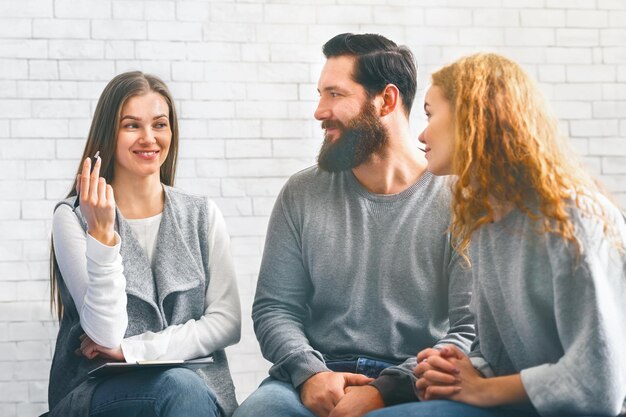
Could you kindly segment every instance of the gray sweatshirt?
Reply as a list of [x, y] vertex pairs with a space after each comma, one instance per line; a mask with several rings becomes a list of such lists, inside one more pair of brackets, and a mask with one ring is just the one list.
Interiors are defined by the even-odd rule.
[[[498, 222], [484, 226], [474, 235], [471, 246], [474, 283], [472, 309], [476, 316], [477, 336], [470, 355], [475, 366], [487, 376], [502, 376], [521, 372], [522, 381], [532, 404], [542, 416], [579, 415], [617, 415], [626, 400], [626, 266], [625, 255], [604, 239], [602, 225], [588, 217], [583, 217], [578, 209], [572, 209], [571, 214], [584, 250], [577, 264], [572, 247], [565, 244], [563, 239], [553, 234], [538, 234], [533, 231], [533, 222], [517, 209]], [[613, 223], [618, 227], [622, 244], [626, 247], [626, 227], [619, 211], [607, 203]]]
[[332, 174], [313, 166], [292, 176], [279, 195], [271, 216], [252, 314], [255, 330], [263, 355], [274, 364], [269, 375], [298, 386], [317, 372], [326, 371], [325, 360], [367, 357], [405, 365], [386, 371], [379, 379], [403, 378], [401, 398], [392, 398], [396, 389], [380, 389], [386, 402], [392, 403], [414, 399], [412, 370], [417, 352], [426, 347], [451, 343], [468, 352], [474, 334], [473, 319], [469, 311], [471, 279], [459, 256], [451, 250], [447, 229], [450, 215], [450, 196], [446, 181], [427, 172], [411, 187], [396, 195], [379, 195], [368, 192], [350, 171]]

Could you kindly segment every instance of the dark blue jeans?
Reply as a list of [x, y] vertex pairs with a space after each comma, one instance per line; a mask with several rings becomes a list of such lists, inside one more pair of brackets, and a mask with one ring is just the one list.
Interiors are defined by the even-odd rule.
[[[315, 417], [301, 402], [299, 393], [290, 382], [283, 382], [268, 376], [261, 384], [240, 406], [235, 412], [234, 417]], [[352, 361], [327, 361], [326, 366], [333, 371], [340, 372], [360, 373], [373, 378], [377, 377], [381, 371], [392, 364], [367, 358], [360, 358]]]
[[394, 365], [394, 364], [378, 360], [367, 358], [361, 358], [361, 357], [355, 360], [348, 360], [326, 361], [326, 366], [334, 372], [345, 372], [362, 374], [368, 377], [377, 378], [382, 371], [386, 368]]
[[172, 417], [176, 416], [197, 417], [216, 417], [220, 415], [216, 402], [216, 397], [197, 374], [189, 369], [181, 368], [172, 368], [164, 370], [146, 370], [134, 371], [114, 376], [102, 382], [95, 391], [91, 403], [90, 417]]
[[531, 411], [519, 411], [503, 408], [480, 408], [452, 401], [440, 400], [432, 400], [434, 401], [413, 402], [385, 408], [368, 413], [365, 417], [539, 417], [538, 413]]

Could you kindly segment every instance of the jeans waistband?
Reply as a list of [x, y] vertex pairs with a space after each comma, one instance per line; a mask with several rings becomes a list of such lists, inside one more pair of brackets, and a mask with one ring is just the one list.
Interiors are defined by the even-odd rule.
[[331, 370], [337, 372], [346, 372], [362, 374], [372, 378], [377, 378], [382, 371], [387, 368], [396, 364], [383, 361], [367, 358], [360, 357], [353, 360], [332, 360], [326, 361], [326, 366]]

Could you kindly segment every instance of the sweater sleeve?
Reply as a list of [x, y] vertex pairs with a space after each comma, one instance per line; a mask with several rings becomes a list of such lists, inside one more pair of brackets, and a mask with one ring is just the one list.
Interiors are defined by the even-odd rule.
[[79, 315], [81, 326], [85, 332], [95, 343], [108, 348], [113, 348], [119, 346], [124, 336], [128, 321], [126, 306], [127, 299], [125, 289], [126, 284], [120, 252], [120, 237], [116, 234], [117, 245], [111, 247], [101, 243], [83, 230], [75, 214], [69, 206], [62, 204], [56, 210], [53, 217], [52, 236], [56, 258], [63, 280], [69, 291]]
[[[434, 348], [439, 348], [452, 343], [467, 354], [475, 335], [474, 317], [470, 310], [471, 288], [472, 282], [471, 273], [468, 267], [464, 266], [462, 258], [452, 248], [448, 241], [447, 247], [445, 271], [447, 275], [448, 289], [448, 309], [449, 327], [447, 333], [435, 344]], [[417, 365], [415, 356], [411, 356], [402, 364], [385, 369], [377, 379], [370, 384], [379, 390], [386, 406], [417, 400], [416, 378], [412, 372]]]
[[381, 395], [386, 406], [390, 406], [403, 403], [417, 400], [417, 390], [415, 386], [417, 379], [413, 373], [413, 371], [417, 365], [416, 356], [412, 356], [403, 363], [397, 366], [390, 367], [382, 371], [380, 376], [370, 383], [372, 385], [377, 388]]
[[[521, 371], [522, 380], [531, 402], [542, 416], [571, 414], [598, 415], [615, 415], [620, 412], [626, 396], [626, 359], [623, 352], [626, 341], [625, 318], [626, 280], [625, 257], [610, 241], [602, 236], [602, 226], [590, 225], [591, 220], [587, 219], [581, 222], [582, 233], [580, 237], [583, 252], [571, 273], [573, 258], [561, 242], [550, 242], [550, 255], [553, 272], [554, 304], [556, 324], [564, 353], [556, 363], [548, 363]], [[616, 222], [620, 230], [622, 244], [626, 243], [626, 229], [621, 222]]]
[[290, 382], [296, 388], [316, 373], [329, 370], [326, 366], [321, 353], [312, 348], [304, 330], [304, 321], [307, 313], [306, 308], [308, 297], [312, 292], [311, 284], [303, 262], [300, 235], [287, 213], [284, 187], [279, 196], [271, 214], [252, 313], [255, 331], [264, 357], [274, 364], [269, 371], [271, 376], [280, 380]]
[[469, 358], [472, 364], [484, 377], [488, 378], [495, 377], [495, 374], [493, 370], [490, 365], [484, 357], [480, 349], [479, 333], [477, 332], [476, 338], [473, 343]]
[[448, 309], [449, 327], [446, 335], [435, 344], [434, 348], [440, 348], [446, 345], [452, 344], [456, 346], [465, 353], [469, 353], [471, 345], [475, 337], [475, 330], [474, 317], [470, 310], [470, 303], [472, 291], [472, 279], [470, 267], [466, 263], [462, 257], [453, 249], [450, 240], [450, 236], [448, 233], [448, 243], [446, 246], [446, 259], [448, 263], [446, 266], [446, 275], [448, 279]]
[[230, 247], [230, 240], [222, 214], [214, 202], [208, 200], [209, 223], [208, 244], [210, 278], [205, 297], [205, 312], [199, 320], [190, 320], [182, 324], [169, 326], [160, 332], [148, 332], [127, 338], [122, 341], [122, 348], [127, 362], [142, 360], [190, 359], [206, 356], [213, 352], [239, 342], [241, 327], [241, 312], [235, 270]]

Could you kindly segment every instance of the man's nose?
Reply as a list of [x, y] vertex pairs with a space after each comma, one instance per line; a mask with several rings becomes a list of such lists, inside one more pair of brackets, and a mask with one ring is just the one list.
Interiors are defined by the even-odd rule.
[[326, 120], [330, 118], [331, 114], [331, 112], [329, 108], [324, 104], [322, 100], [320, 100], [314, 114], [315, 119], [320, 120]]

